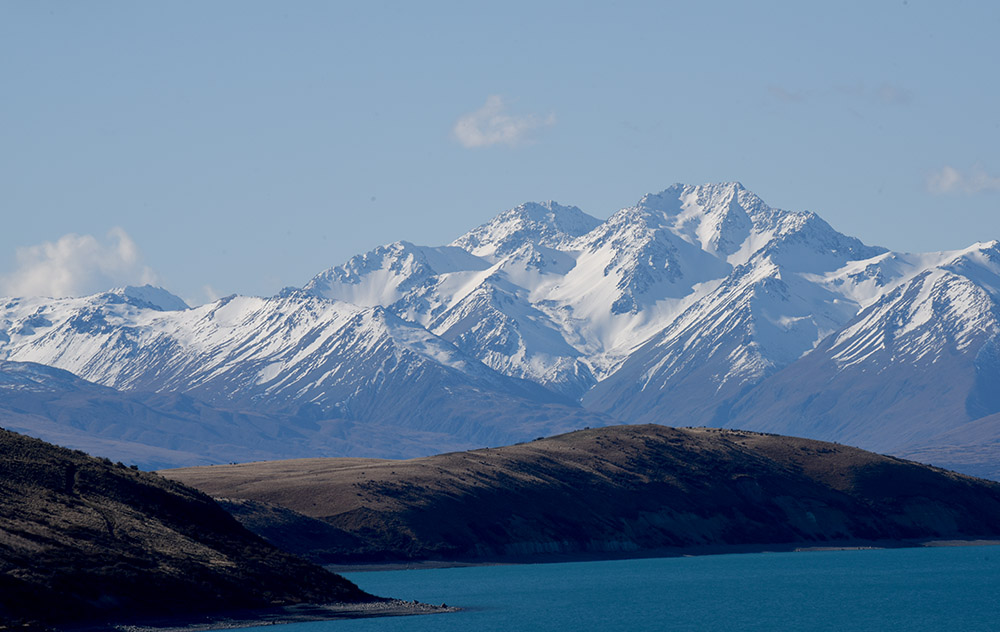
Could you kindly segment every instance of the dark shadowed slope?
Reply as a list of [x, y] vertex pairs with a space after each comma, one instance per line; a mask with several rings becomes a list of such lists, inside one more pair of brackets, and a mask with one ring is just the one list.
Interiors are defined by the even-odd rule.
[[273, 547], [243, 528], [207, 496], [176, 482], [0, 429], [0, 627], [31, 621], [53, 624], [219, 613], [236, 609], [254, 609], [301, 603], [358, 602], [375, 600], [346, 580]]
[[[0, 361], [0, 427], [134, 465], [146, 470], [243, 461], [322, 456], [370, 456], [403, 458], [520, 440], [586, 426], [604, 425], [610, 420], [573, 406], [508, 399], [484, 392], [471, 399], [460, 395], [459, 388], [415, 396], [437, 412], [434, 424], [425, 430], [382, 423], [365, 423], [323, 416], [320, 409], [305, 405], [296, 413], [265, 412], [251, 401], [243, 409], [216, 406], [186, 394], [173, 392], [151, 393], [118, 390], [87, 381], [61, 369], [35, 363]], [[472, 441], [462, 427], [479, 438]], [[502, 418], [494, 413], [498, 409], [505, 410]], [[409, 405], [401, 400], [397, 405], [404, 409]], [[386, 393], [380, 396], [385, 401], [393, 397]]]
[[586, 430], [508, 447], [452, 453], [405, 461], [357, 459], [313, 459], [183, 469], [163, 473], [221, 498], [248, 527], [281, 544], [326, 562], [426, 559], [522, 559], [554, 553], [632, 554], [673, 548], [983, 537], [1000, 537], [1000, 484], [839, 445], [804, 439], [716, 429], [678, 429], [646, 424]]
[[1000, 412], [965, 423], [951, 430], [943, 432], [920, 445], [911, 446], [898, 452], [900, 456], [922, 462], [950, 468], [979, 477], [1000, 481], [1000, 435]]

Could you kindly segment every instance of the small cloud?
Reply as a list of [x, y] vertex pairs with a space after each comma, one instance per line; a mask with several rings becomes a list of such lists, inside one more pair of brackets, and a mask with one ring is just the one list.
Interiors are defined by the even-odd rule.
[[204, 299], [203, 301], [188, 302], [192, 305], [199, 305], [218, 301], [222, 296], [215, 288], [208, 284], [205, 284], [201, 289], [201, 293]]
[[205, 284], [192, 296], [187, 296], [183, 299], [185, 303], [192, 307], [196, 307], [215, 302], [222, 298], [222, 294], [209, 284]]
[[912, 93], [904, 87], [893, 84], [884, 81], [874, 92], [875, 98], [882, 103], [888, 105], [906, 105], [912, 102], [913, 98]]
[[91, 235], [66, 234], [55, 241], [16, 249], [17, 269], [14, 273], [0, 278], [0, 289], [5, 295], [62, 297], [88, 295], [124, 285], [158, 284], [158, 277], [153, 270], [144, 264], [137, 245], [122, 228], [116, 227], [108, 232], [103, 242]]
[[964, 177], [955, 169], [949, 166], [945, 166], [939, 171], [931, 174], [927, 179], [927, 187], [930, 192], [939, 194], [951, 192], [960, 187]]
[[513, 146], [529, 140], [532, 132], [538, 129], [553, 125], [556, 117], [552, 114], [543, 118], [536, 115], [515, 116], [507, 113], [507, 106], [501, 96], [493, 95], [488, 97], [484, 105], [475, 111], [460, 117], [453, 127], [453, 134], [460, 144], [468, 148], [486, 147], [501, 144]]
[[968, 173], [963, 173], [952, 167], [946, 165], [940, 170], [931, 174], [926, 181], [928, 191], [937, 194], [975, 194], [988, 191], [1000, 191], [1000, 177], [990, 175], [981, 166], [976, 166]]
[[773, 85], [768, 85], [767, 88], [768, 92], [775, 98], [780, 101], [791, 103], [796, 103], [804, 101], [807, 97], [804, 93], [800, 92], [791, 91], [781, 86]]

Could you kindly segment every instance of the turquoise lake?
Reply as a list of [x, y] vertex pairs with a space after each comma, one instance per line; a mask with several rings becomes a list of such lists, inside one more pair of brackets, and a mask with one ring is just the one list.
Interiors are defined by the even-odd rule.
[[1000, 546], [962, 547], [748, 554], [594, 562], [350, 573], [345, 575], [367, 591], [382, 595], [464, 607], [462, 612], [423, 616], [335, 621], [267, 627], [275, 632], [361, 632], [376, 631], [437, 632], [561, 630], [642, 631], [794, 630], [825, 631], [995, 631], [1000, 629]]

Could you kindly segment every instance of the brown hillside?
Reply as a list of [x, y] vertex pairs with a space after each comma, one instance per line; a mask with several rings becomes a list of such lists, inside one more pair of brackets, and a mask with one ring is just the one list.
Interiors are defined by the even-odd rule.
[[811, 440], [718, 429], [680, 429], [645, 424], [585, 430], [513, 446], [454, 453], [403, 461], [359, 459], [309, 459], [181, 469], [163, 473], [227, 501], [227, 507], [247, 526], [275, 542], [326, 562], [432, 559], [518, 559], [553, 553], [634, 554], [644, 551], [727, 545], [811, 544], [1000, 536], [1000, 485], [853, 448]]
[[50, 624], [102, 621], [124, 621], [169, 615], [179, 616], [302, 603], [357, 602], [374, 600], [347, 580], [275, 548], [246, 530], [206, 495], [176, 482], [0, 429], [0, 629], [30, 621]]

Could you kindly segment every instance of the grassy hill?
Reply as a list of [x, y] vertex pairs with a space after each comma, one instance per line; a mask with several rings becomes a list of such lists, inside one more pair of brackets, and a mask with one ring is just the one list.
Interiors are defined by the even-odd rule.
[[180, 469], [163, 473], [218, 498], [248, 527], [280, 545], [327, 563], [433, 559], [453, 560], [534, 559], [554, 554], [630, 555], [738, 545], [814, 545], [1000, 536], [1000, 484], [835, 444], [781, 436], [716, 429], [677, 429], [645, 424], [585, 430], [513, 446], [477, 450], [402, 461], [363, 459], [308, 459]]

